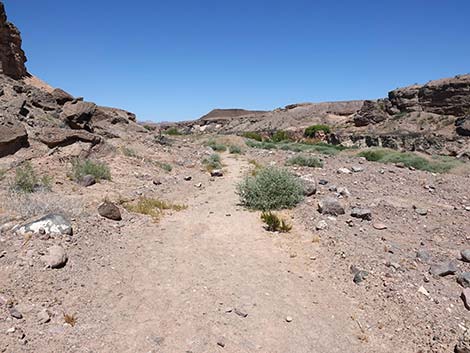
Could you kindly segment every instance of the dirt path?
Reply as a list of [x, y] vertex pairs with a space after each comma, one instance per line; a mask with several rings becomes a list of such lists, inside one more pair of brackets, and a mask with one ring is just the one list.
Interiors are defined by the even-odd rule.
[[[247, 161], [228, 156], [224, 159], [228, 175], [211, 183], [196, 197], [188, 201], [188, 209], [163, 218], [152, 230], [128, 229], [131, 242], [126, 250], [127, 255], [106, 274], [107, 279], [97, 285], [97, 326], [87, 328], [94, 332], [98, 340], [90, 343], [90, 350], [116, 352], [258, 352], [276, 353], [287, 352], [377, 352], [386, 350], [373, 348], [357, 339], [361, 332], [353, 318], [355, 308], [345, 295], [328, 286], [328, 282], [317, 279], [300, 258], [291, 258], [287, 252], [281, 249], [261, 227], [258, 213], [249, 212], [238, 206], [234, 187], [248, 169]], [[237, 310], [248, 315], [243, 318]], [[291, 317], [293, 322], [287, 322], [286, 317]]]

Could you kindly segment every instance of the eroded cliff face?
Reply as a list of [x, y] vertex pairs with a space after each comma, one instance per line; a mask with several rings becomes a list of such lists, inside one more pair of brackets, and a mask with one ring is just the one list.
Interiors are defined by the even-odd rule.
[[8, 22], [3, 2], [0, 2], [0, 73], [1, 73], [14, 79], [20, 79], [29, 75], [25, 66], [27, 59], [25, 54], [21, 47], [22, 45], [22, 39], [19, 31], [12, 23]]

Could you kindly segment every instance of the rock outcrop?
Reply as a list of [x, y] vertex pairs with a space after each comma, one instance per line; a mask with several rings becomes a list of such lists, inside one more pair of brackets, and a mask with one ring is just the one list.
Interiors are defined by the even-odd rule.
[[5, 112], [0, 110], [0, 157], [3, 157], [7, 155], [12, 154], [16, 152], [23, 147], [28, 147], [28, 135], [24, 126], [15, 119], [10, 116], [6, 115]]
[[27, 60], [25, 54], [21, 47], [22, 41], [19, 30], [11, 23], [7, 21], [7, 17], [5, 11], [4, 4], [0, 1], [0, 72], [14, 79], [19, 79], [29, 75], [24, 64]]
[[359, 112], [353, 117], [355, 126], [366, 126], [370, 124], [376, 124], [381, 122], [389, 118], [389, 115], [386, 110], [387, 109], [386, 105], [390, 103], [390, 102], [386, 100], [382, 100], [374, 101], [366, 100], [363, 105]]

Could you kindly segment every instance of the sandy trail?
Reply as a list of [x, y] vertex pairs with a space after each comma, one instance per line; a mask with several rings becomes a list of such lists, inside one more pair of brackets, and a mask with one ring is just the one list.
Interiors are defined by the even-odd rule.
[[[121, 352], [265, 352], [269, 353], [294, 352], [358, 352], [371, 351], [371, 344], [366, 344], [357, 339], [361, 332], [353, 318], [355, 308], [345, 295], [328, 286], [328, 281], [320, 281], [299, 258], [290, 258], [289, 253], [281, 249], [262, 227], [258, 212], [250, 212], [237, 205], [236, 184], [248, 170], [248, 163], [241, 157], [226, 156], [226, 176], [211, 183], [195, 197], [188, 201], [188, 209], [165, 217], [151, 229], [128, 228], [130, 240], [127, 253], [106, 275], [109, 279], [97, 286], [100, 317], [95, 333], [99, 340], [90, 344], [91, 350]], [[236, 310], [246, 313], [246, 318], [237, 314]], [[287, 322], [286, 317], [291, 317], [293, 322]], [[386, 350], [373, 348], [374, 352]]]

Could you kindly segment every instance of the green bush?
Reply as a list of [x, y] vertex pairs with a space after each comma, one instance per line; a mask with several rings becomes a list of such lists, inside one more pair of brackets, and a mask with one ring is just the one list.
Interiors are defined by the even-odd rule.
[[171, 127], [164, 131], [165, 134], [170, 135], [181, 135], [181, 132], [175, 127]]
[[211, 171], [217, 169], [221, 169], [222, 167], [220, 155], [214, 153], [207, 158], [205, 158], [202, 162], [206, 167], [208, 171]]
[[157, 162], [157, 165], [162, 169], [168, 172], [171, 172], [173, 169], [173, 167], [168, 163]]
[[41, 190], [50, 191], [51, 189], [52, 177], [46, 176], [38, 177], [31, 163], [27, 161], [17, 168], [14, 181], [12, 188], [16, 191], [27, 193], [32, 193], [36, 191]]
[[121, 150], [124, 156], [132, 158], [136, 158], [139, 157], [136, 151], [131, 148], [130, 148], [123, 146], [122, 145]]
[[277, 148], [276, 144], [271, 142], [260, 142], [252, 140], [246, 140], [245, 142], [248, 147], [262, 149], [268, 149], [268, 150]]
[[241, 147], [235, 145], [231, 145], [230, 147], [229, 145], [229, 153], [234, 154], [241, 154], [242, 152], [242, 151]]
[[228, 148], [224, 145], [219, 143], [215, 140], [213, 139], [211, 139], [207, 141], [205, 145], [209, 147], [213, 150], [217, 152], [225, 152], [227, 149]]
[[241, 135], [244, 137], [248, 139], [250, 139], [261, 142], [263, 140], [262, 136], [258, 133], [254, 132], [245, 132]]
[[274, 167], [268, 167], [261, 170], [254, 176], [248, 176], [236, 187], [242, 203], [248, 208], [266, 211], [285, 208], [291, 208], [303, 200], [303, 185], [299, 179], [286, 170]]
[[331, 132], [331, 128], [329, 126], [320, 124], [316, 124], [318, 125], [313, 125], [305, 129], [304, 134], [305, 137], [311, 138], [315, 138], [317, 132], [322, 131], [326, 134], [328, 134]]
[[286, 132], [282, 130], [279, 130], [275, 132], [271, 138], [271, 142], [277, 143], [291, 140], [287, 132]]
[[261, 214], [261, 218], [266, 224], [266, 230], [270, 231], [271, 232], [278, 232], [285, 233], [289, 232], [292, 228], [292, 226], [288, 224], [287, 223], [286, 221], [275, 214], [269, 211], [270, 212], [264, 212]]
[[314, 167], [312, 168], [319, 167], [323, 167], [323, 162], [316, 157], [312, 156], [299, 155], [294, 157], [293, 157], [287, 161], [287, 165], [295, 165], [307, 167]]
[[84, 176], [89, 175], [93, 176], [97, 181], [104, 180], [111, 180], [111, 173], [109, 167], [105, 163], [88, 159], [83, 160], [79, 159], [74, 159], [72, 162], [72, 178], [77, 181], [81, 180]]
[[370, 161], [385, 163], [401, 163], [407, 167], [412, 167], [419, 170], [430, 171], [428, 172], [444, 173], [449, 171], [460, 164], [461, 162], [449, 157], [448, 158], [442, 157], [433, 157], [433, 160], [426, 159], [414, 153], [408, 152], [401, 152], [383, 148], [375, 148], [363, 151], [358, 154], [358, 155], [365, 158]]

